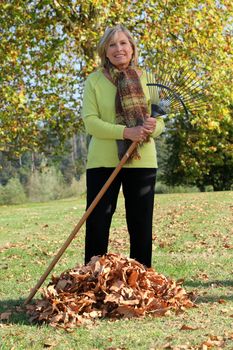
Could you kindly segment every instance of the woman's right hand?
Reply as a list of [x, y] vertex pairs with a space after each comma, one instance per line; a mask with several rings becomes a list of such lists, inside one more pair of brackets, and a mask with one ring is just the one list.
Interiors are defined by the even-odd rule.
[[123, 135], [124, 139], [128, 139], [132, 141], [142, 142], [146, 140], [149, 134], [152, 132], [143, 126], [137, 126], [135, 127], [127, 128], [127, 126], [124, 130]]

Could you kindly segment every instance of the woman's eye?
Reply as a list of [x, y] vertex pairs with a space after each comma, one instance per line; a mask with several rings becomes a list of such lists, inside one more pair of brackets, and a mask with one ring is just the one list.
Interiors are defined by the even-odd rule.
[[[122, 45], [126, 45], [128, 43], [125, 41], [123, 41], [118, 44]], [[111, 43], [110, 42], [109, 47], [112, 47], [116, 46], [116, 43]]]

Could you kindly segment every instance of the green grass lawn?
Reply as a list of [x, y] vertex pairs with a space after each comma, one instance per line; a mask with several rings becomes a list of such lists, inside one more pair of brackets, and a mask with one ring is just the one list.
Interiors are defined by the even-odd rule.
[[[233, 192], [170, 194], [156, 195], [154, 219], [153, 242], [153, 266], [156, 271], [174, 279], [184, 279], [184, 286], [187, 291], [194, 291], [197, 296], [195, 308], [186, 310], [178, 315], [172, 313], [160, 318], [126, 319], [112, 321], [107, 319], [99, 320], [94, 324], [77, 328], [70, 332], [44, 325], [40, 326], [31, 324], [27, 316], [20, 307], [51, 261], [53, 256], [65, 241], [85, 211], [85, 197], [43, 203], [27, 204], [19, 206], [0, 206], [0, 269], [1, 273], [0, 294], [0, 346], [0, 350], [51, 349], [67, 350], [74, 349], [87, 350], [102, 349], [106, 350], [163, 349], [181, 350], [186, 349], [233, 349]], [[111, 230], [109, 252], [128, 254], [129, 244], [126, 226], [123, 199], [120, 197]], [[53, 274], [57, 275], [67, 269], [83, 264], [84, 254], [84, 226], [76, 237], [53, 270]], [[34, 298], [40, 298], [39, 291]], [[50, 281], [49, 277], [44, 285]]]

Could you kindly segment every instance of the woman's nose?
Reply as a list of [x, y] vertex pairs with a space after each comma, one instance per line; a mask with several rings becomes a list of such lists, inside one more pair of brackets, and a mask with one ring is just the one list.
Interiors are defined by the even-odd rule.
[[117, 45], [116, 43], [116, 48], [117, 50], [121, 50], [121, 44], [119, 42]]

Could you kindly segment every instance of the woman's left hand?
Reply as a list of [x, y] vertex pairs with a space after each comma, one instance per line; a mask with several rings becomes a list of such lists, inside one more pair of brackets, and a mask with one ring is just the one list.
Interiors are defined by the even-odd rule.
[[144, 121], [143, 126], [150, 132], [148, 133], [153, 133], [156, 127], [156, 118], [149, 117]]

